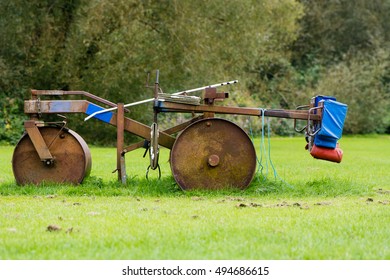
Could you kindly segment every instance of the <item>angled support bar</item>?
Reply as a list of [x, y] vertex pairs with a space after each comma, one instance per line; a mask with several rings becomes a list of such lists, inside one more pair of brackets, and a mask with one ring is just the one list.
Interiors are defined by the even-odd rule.
[[27, 120], [29, 121], [25, 121], [24, 126], [29, 137], [42, 162], [46, 163], [48, 165], [52, 164], [54, 158], [50, 152], [48, 147], [41, 134], [34, 120]]

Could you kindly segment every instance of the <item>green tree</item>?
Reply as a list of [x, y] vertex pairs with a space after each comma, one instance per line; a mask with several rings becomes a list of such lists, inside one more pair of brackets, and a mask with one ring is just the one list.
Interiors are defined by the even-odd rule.
[[29, 1], [11, 0], [2, 0], [0, 4], [0, 88], [1, 106], [0, 117], [2, 121], [0, 129], [0, 141], [10, 142], [14, 143], [23, 131], [22, 121], [24, 117], [22, 112], [23, 104], [23, 99], [27, 97], [30, 88], [56, 88], [67, 87], [60, 82], [59, 75], [61, 50], [63, 50], [68, 31], [73, 19], [72, 15], [78, 4], [78, 0], [66, 1], [35, 0]]
[[[259, 69], [264, 64], [270, 65], [276, 61], [288, 62], [290, 54], [289, 47], [298, 35], [297, 19], [302, 15], [302, 7], [295, 1], [288, 0], [278, 1], [248, 1], [234, 0], [226, 2], [221, 0], [211, 1], [150, 1], [87, 1], [82, 4], [76, 15], [77, 20], [68, 39], [63, 58], [62, 79], [68, 82], [71, 89], [84, 89], [115, 102], [121, 101], [126, 103], [150, 97], [152, 93], [144, 87], [147, 70], [160, 69], [162, 87], [165, 92], [171, 92], [236, 78], [241, 81], [241, 92], [243, 96], [236, 96], [233, 101], [240, 103], [249, 98], [245, 87], [252, 80], [258, 78]], [[151, 114], [149, 105], [149, 112], [143, 107], [132, 109], [132, 117], [150, 123]], [[86, 125], [95, 133], [98, 124], [91, 122]], [[251, 95], [263, 95], [258, 86]]]
[[390, 11], [390, 0], [359, 0], [355, 1], [341, 0], [319, 1], [301, 0], [305, 7], [305, 16], [300, 20], [301, 28], [300, 36], [293, 46], [292, 65], [300, 74], [300, 78], [306, 92], [313, 92], [313, 94], [324, 94], [333, 95], [350, 106], [344, 132], [353, 133], [382, 133], [389, 129], [390, 69], [390, 58], [388, 54], [390, 50], [390, 24], [388, 18]]
[[318, 84], [315, 90], [325, 95], [332, 95], [337, 96], [338, 100], [345, 103], [349, 106], [346, 123], [344, 129], [345, 133], [359, 134], [370, 133], [384, 133], [389, 126], [390, 114], [390, 86], [383, 81], [388, 72], [390, 66], [389, 61], [389, 53], [386, 51], [381, 51], [375, 56], [368, 55], [363, 53], [354, 56], [346, 62], [341, 62], [329, 68], [324, 76]]
[[301, 0], [305, 7], [305, 15], [300, 22], [301, 28], [300, 36], [294, 45], [294, 57], [296, 63], [316, 63], [318, 62], [327, 64], [336, 63], [343, 59], [343, 55], [361, 51], [375, 54], [377, 48], [383, 48], [383, 45], [389, 43], [390, 35], [390, 24], [388, 20], [388, 16], [390, 12], [390, 0], [358, 0], [354, 1], [342, 0], [321, 0], [317, 1]]

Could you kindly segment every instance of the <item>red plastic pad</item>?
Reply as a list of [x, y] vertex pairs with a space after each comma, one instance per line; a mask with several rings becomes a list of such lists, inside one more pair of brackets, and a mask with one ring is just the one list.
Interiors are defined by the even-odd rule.
[[310, 152], [310, 153], [314, 158], [331, 161], [331, 162], [335, 162], [340, 163], [342, 160], [343, 155], [343, 151], [339, 148], [338, 142], [336, 148], [332, 149], [333, 148], [327, 148], [321, 147], [314, 145], [313, 146]]

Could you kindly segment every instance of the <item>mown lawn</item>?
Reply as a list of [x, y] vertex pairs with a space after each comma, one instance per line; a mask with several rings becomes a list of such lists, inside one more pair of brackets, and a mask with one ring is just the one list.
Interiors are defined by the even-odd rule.
[[[390, 136], [371, 136], [367, 137], [345, 137], [340, 141], [345, 154], [341, 165], [313, 159], [304, 149], [304, 140], [300, 138], [271, 138], [271, 156], [278, 175], [276, 180], [270, 162], [264, 163], [267, 154], [263, 154], [263, 172], [259, 171], [251, 186], [245, 191], [230, 190], [215, 192], [182, 192], [170, 176], [167, 150], [162, 151], [161, 160], [163, 180], [157, 180], [152, 172], [150, 182], [144, 179], [148, 161], [142, 157], [142, 150], [127, 154], [127, 171], [130, 178], [126, 186], [116, 183], [116, 174], [110, 173], [115, 167], [115, 149], [91, 147], [93, 162], [91, 177], [79, 186], [58, 185], [18, 186], [14, 184], [11, 166], [12, 147], [0, 147], [0, 259], [390, 259], [390, 159]], [[259, 151], [259, 138], [255, 144]]]

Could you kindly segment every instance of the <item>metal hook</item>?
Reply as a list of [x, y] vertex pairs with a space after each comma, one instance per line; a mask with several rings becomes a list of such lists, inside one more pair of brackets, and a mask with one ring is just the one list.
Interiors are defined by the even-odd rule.
[[[157, 168], [159, 173], [158, 178], [160, 181], [161, 177], [161, 170], [159, 164], [157, 164]], [[146, 172], [146, 179], [149, 180], [148, 176], [150, 168], [151, 168], [151, 165], [149, 165]]]

